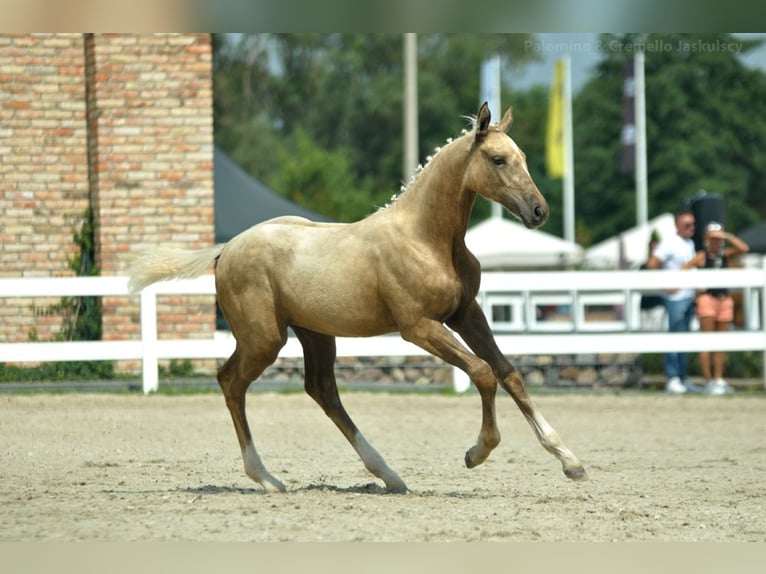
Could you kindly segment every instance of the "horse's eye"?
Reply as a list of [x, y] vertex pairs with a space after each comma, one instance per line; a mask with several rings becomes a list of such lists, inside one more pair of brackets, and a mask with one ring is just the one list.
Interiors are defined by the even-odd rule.
[[495, 156], [491, 159], [493, 159], [493, 163], [497, 166], [502, 166], [506, 164], [506, 159], [502, 156]]

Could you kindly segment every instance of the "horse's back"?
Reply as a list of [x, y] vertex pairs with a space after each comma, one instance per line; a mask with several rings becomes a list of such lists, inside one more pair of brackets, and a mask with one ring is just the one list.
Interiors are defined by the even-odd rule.
[[[243, 251], [256, 251], [261, 255], [257, 258], [269, 255], [270, 250], [275, 250], [277, 255], [284, 256], [283, 250], [311, 250], [312, 246], [319, 245], [325, 242], [333, 242], [335, 237], [347, 235], [349, 224], [324, 222], [317, 222], [298, 216], [281, 216], [254, 225], [233, 238], [226, 246], [226, 251], [233, 253]], [[255, 257], [255, 252], [250, 254]]]
[[216, 276], [219, 299], [231, 299], [234, 306], [243, 305], [242, 294], [250, 294], [243, 299], [258, 300], [261, 306], [268, 300], [279, 308], [280, 314], [287, 322], [322, 332], [351, 336], [362, 336], [391, 331], [394, 326], [383, 305], [378, 290], [378, 273], [381, 268], [378, 253], [379, 239], [364, 225], [336, 223], [318, 223], [299, 217], [287, 216], [273, 219], [252, 227], [231, 240], [219, 259]]
[[343, 225], [343, 224], [325, 222], [316, 222], [303, 217], [287, 215], [288, 216], [281, 216], [270, 219], [260, 223], [253, 227], [264, 226], [275, 226], [283, 225], [303, 227], [328, 227]]

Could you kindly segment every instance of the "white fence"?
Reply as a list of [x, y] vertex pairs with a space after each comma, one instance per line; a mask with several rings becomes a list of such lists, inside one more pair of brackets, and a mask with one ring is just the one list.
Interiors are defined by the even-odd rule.
[[[478, 299], [490, 321], [501, 349], [510, 355], [624, 353], [660, 353], [670, 350], [694, 352], [704, 350], [739, 351], [762, 351], [766, 366], [766, 306], [763, 301], [766, 288], [766, 269], [730, 269], [668, 272], [630, 271], [534, 272], [484, 273]], [[160, 294], [214, 294], [214, 278], [208, 275], [195, 279], [158, 283], [143, 290], [140, 295], [141, 340], [114, 341], [0, 343], [0, 363], [89, 360], [142, 360], [143, 390], [147, 393], [158, 389], [158, 359], [219, 359], [228, 357], [235, 349], [232, 337], [197, 340], [182, 339], [174, 340], [158, 339], [156, 296]], [[674, 333], [642, 331], [639, 306], [642, 293], [677, 287], [726, 287], [742, 292], [745, 315], [745, 327], [726, 333]], [[0, 279], [0, 297], [124, 296], [129, 294], [126, 277], [75, 277], [71, 278], [26, 278]], [[339, 338], [337, 344], [338, 356], [416, 356], [426, 354], [423, 350], [395, 336], [382, 336], [367, 339]], [[298, 341], [292, 336], [279, 355], [283, 357], [301, 357], [302, 350]], [[539, 317], [541, 308], [557, 307], [557, 321]], [[456, 390], [465, 390], [468, 380], [456, 372]], [[599, 320], [590, 320], [589, 308], [602, 310]]]

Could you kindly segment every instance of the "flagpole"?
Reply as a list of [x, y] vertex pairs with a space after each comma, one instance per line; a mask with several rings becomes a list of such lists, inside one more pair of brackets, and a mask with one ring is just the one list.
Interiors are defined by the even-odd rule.
[[634, 58], [635, 103], [635, 175], [636, 197], [636, 211], [637, 225], [644, 225], [648, 219], [648, 183], [647, 168], [645, 98], [644, 55], [643, 51], [637, 51]]
[[568, 55], [563, 57], [563, 104], [562, 108], [563, 124], [564, 171], [562, 180], [564, 221], [563, 223], [564, 239], [571, 242], [575, 242], [575, 217], [574, 192], [573, 132], [572, 117], [571, 59]]
[[[489, 107], [491, 116], [496, 124], [502, 116], [501, 105], [501, 91], [502, 87], [501, 78], [501, 63], [499, 54], [482, 61], [480, 75], [480, 104], [486, 101]], [[496, 218], [502, 218], [502, 206], [496, 202], [491, 202], [491, 217]]]
[[418, 161], [418, 131], [417, 102], [418, 98], [417, 83], [417, 33], [404, 33], [404, 133], [403, 182], [407, 182], [414, 174]]
[[480, 103], [487, 101], [492, 118], [496, 124], [502, 116], [501, 103], [501, 63], [499, 55], [495, 55], [482, 62], [481, 72], [480, 99]]

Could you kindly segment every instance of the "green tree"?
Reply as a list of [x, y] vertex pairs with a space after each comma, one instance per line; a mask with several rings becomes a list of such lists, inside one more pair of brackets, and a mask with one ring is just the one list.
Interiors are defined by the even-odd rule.
[[357, 187], [349, 167], [349, 156], [339, 151], [328, 151], [316, 145], [302, 128], [298, 127], [293, 133], [284, 147], [279, 150], [279, 164], [283, 168], [275, 174], [271, 181], [275, 189], [279, 189], [292, 201], [307, 208], [341, 221], [354, 219], [359, 212], [369, 208], [371, 199], [364, 189]]
[[734, 51], [701, 48], [739, 44], [744, 52], [753, 48], [759, 42], [742, 42], [726, 34], [650, 34], [646, 35], [605, 35], [600, 45], [608, 47], [594, 77], [580, 92], [573, 103], [575, 163], [576, 211], [579, 229], [588, 228], [592, 235], [585, 243], [599, 241], [635, 224], [635, 188], [633, 176], [619, 173], [623, 64], [639, 45], [664, 47], [645, 53], [648, 186], [649, 217], [677, 210], [685, 200], [703, 189], [725, 198], [728, 225], [737, 230], [766, 217], [766, 74], [743, 66]]
[[[323, 213], [347, 220], [362, 218], [379, 205], [385, 204], [402, 183], [403, 42], [401, 34], [261, 34], [232, 37], [217, 36], [214, 43], [215, 141], [250, 173], [277, 191]], [[480, 35], [418, 35], [420, 158], [424, 158], [448, 137], [458, 134], [466, 124], [464, 116], [477, 111], [480, 61], [496, 52], [518, 65], [539, 55], [524, 49], [525, 34]], [[298, 174], [305, 159], [294, 155], [298, 149], [314, 158], [325, 157], [329, 162], [310, 160], [312, 172], [324, 184], [317, 186]], [[323, 174], [319, 172], [341, 169], [347, 174]], [[328, 189], [329, 182], [348, 187]]]

